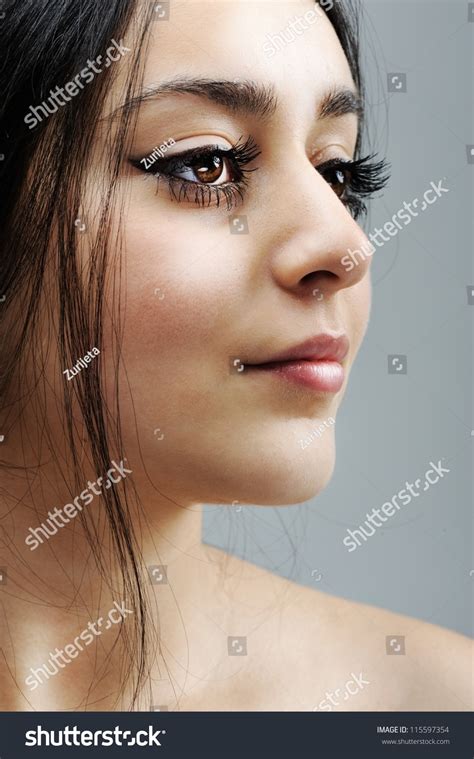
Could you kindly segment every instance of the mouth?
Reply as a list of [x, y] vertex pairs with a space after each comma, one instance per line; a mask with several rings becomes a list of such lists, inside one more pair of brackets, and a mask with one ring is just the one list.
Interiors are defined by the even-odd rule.
[[246, 373], [269, 376], [286, 381], [292, 382], [317, 392], [336, 393], [340, 391], [344, 383], [345, 373], [343, 362], [349, 350], [349, 341], [345, 335], [336, 336], [324, 334], [315, 337], [289, 349], [276, 354], [261, 362], [244, 364], [244, 369]]

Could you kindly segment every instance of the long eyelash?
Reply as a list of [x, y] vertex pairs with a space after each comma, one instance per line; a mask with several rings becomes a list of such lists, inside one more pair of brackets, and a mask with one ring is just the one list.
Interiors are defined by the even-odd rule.
[[351, 212], [355, 219], [367, 213], [368, 208], [364, 199], [369, 199], [376, 193], [384, 189], [390, 179], [390, 164], [384, 159], [374, 162], [375, 153], [354, 161], [343, 161], [335, 159], [317, 167], [319, 171], [326, 170], [330, 168], [340, 168], [349, 174], [346, 194], [343, 201]]
[[[157, 180], [157, 193], [161, 182], [165, 182], [169, 189], [170, 198], [178, 202], [190, 200], [201, 207], [208, 206], [215, 200], [215, 206], [219, 207], [221, 200], [225, 199], [229, 211], [236, 203], [243, 200], [245, 190], [248, 184], [248, 175], [258, 168], [248, 169], [244, 167], [262, 153], [251, 136], [243, 143], [242, 138], [230, 149], [209, 145], [199, 148], [190, 149], [178, 155], [157, 160], [153, 166], [159, 169], [152, 173], [142, 167], [139, 161], [134, 160], [130, 161], [134, 166]], [[171, 173], [190, 167], [197, 160], [217, 155], [229, 160], [237, 177], [233, 181], [220, 185], [213, 185], [197, 182], [193, 182], [175, 176]]]
[[[228, 210], [238, 203], [243, 201], [244, 195], [244, 191], [248, 183], [248, 178], [244, 176], [234, 182], [221, 185], [210, 185], [187, 181], [176, 177], [157, 174], [156, 179], [159, 186], [159, 181], [164, 181], [168, 186], [170, 198], [178, 202], [187, 201], [191, 201], [201, 207], [209, 207], [212, 201], [215, 200], [215, 206], [219, 208], [221, 199], [225, 198]], [[242, 173], [246, 173], [254, 170], [249, 170], [241, 169]]]

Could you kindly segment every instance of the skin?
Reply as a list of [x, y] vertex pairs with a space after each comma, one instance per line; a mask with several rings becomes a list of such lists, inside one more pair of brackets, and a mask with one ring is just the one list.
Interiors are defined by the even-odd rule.
[[[313, 8], [311, 0], [253, 3], [219, 2], [174, 3], [172, 23], [156, 23], [145, 67], [144, 86], [190, 73], [207, 78], [254, 80], [274, 87], [279, 106], [266, 123], [253, 116], [236, 114], [191, 95], [169, 96], [142, 106], [129, 155], [143, 157], [171, 136], [175, 141], [167, 155], [213, 141], [227, 148], [251, 134], [261, 149], [244, 203], [232, 210], [174, 202], [124, 159], [119, 186], [124, 208], [113, 221], [124, 226], [123, 279], [125, 290], [121, 414], [128, 467], [143, 504], [141, 540], [144, 565], [167, 565], [168, 584], [152, 587], [157, 602], [151, 613], [163, 641], [163, 655], [154, 659], [152, 703], [185, 710], [311, 710], [359, 671], [371, 684], [334, 708], [350, 710], [469, 709], [471, 690], [463, 673], [470, 644], [465, 638], [420, 622], [333, 597], [293, 583], [201, 543], [201, 504], [296, 504], [315, 496], [328, 484], [334, 465], [334, 425], [327, 427], [317, 442], [302, 450], [298, 442], [337, 413], [353, 363], [367, 327], [370, 305], [370, 257], [348, 273], [340, 261], [349, 249], [361, 249], [368, 239], [315, 166], [333, 157], [352, 158], [357, 134], [356, 116], [316, 119], [319, 105], [334, 86], [354, 88], [348, 64], [330, 23], [323, 17], [271, 59], [262, 52], [265, 35], [285, 29], [289, 18]], [[68, 503], [53, 462], [47, 461], [37, 482], [28, 487], [11, 476], [5, 484], [16, 497], [35, 494], [35, 506], [15, 515], [14, 550], [1, 556], [10, 569], [12, 594], [6, 597], [1, 624], [6, 643], [0, 675], [10, 685], [0, 693], [0, 709], [110, 709], [120, 689], [110, 630], [62, 671], [31, 694], [22, 684], [31, 666], [38, 666], [55, 647], [73, 641], [83, 628], [113, 607], [113, 596], [98, 587], [98, 576], [78, 527], [66, 528], [33, 554], [22, 544], [25, 532], [52, 503]], [[336, 395], [309, 391], [274, 378], [231, 375], [228, 357], [242, 356], [256, 362], [325, 331], [349, 336], [345, 387]], [[85, 219], [95, 219], [106, 136], [104, 130], [93, 149], [93, 166], [84, 196]], [[125, 59], [117, 63], [117, 79], [104, 106], [105, 119], [121, 101]], [[395, 633], [407, 637], [407, 654], [402, 660], [385, 654], [385, 637]], [[100, 354], [112, 398], [111, 323]], [[247, 636], [248, 656], [227, 656], [227, 636]], [[230, 235], [228, 214], [247, 215], [249, 235]], [[103, 665], [110, 655], [108, 674], [86, 699], [95, 664]], [[49, 397], [51, 428], [58, 444], [63, 430]], [[57, 367], [47, 365], [50, 387], [57, 385]], [[34, 583], [42, 603], [33, 603], [26, 583]], [[12, 436], [11, 453], [21, 458], [22, 444]], [[83, 579], [77, 597], [70, 594], [79, 570]], [[315, 287], [325, 298], [313, 297]], [[87, 265], [87, 242], [82, 251]]]

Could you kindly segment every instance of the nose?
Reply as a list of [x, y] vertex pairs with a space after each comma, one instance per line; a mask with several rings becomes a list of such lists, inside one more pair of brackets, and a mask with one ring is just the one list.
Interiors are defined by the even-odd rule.
[[325, 298], [345, 288], [352, 287], [362, 280], [368, 272], [374, 249], [363, 231], [328, 183], [306, 160], [306, 165], [293, 174], [286, 172], [286, 193], [277, 199], [275, 217], [278, 221], [272, 231], [274, 238], [270, 242], [272, 276], [280, 287], [302, 296], [321, 293]]

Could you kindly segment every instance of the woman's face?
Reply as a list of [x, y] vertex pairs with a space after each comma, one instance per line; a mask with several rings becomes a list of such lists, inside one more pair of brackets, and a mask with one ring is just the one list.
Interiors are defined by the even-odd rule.
[[[227, 150], [252, 138], [260, 153], [247, 164], [247, 184], [239, 197], [235, 164], [219, 155], [198, 160], [192, 167], [175, 168], [172, 189], [124, 161], [121, 183], [125, 205], [116, 221], [124, 229], [123, 287], [126, 294], [121, 315], [124, 320], [121, 414], [128, 465], [139, 478], [139, 456], [159, 491], [185, 504], [193, 501], [280, 504], [300, 502], [314, 496], [327, 482], [334, 466], [334, 426], [328, 420], [334, 419], [369, 317], [370, 287], [367, 259], [348, 273], [340, 259], [366, 242], [365, 236], [338, 195], [334, 173], [324, 177], [314, 168], [332, 159], [352, 159], [357, 135], [357, 114], [345, 113], [350, 97], [330, 98], [338, 92], [355, 90], [347, 60], [326, 15], [304, 16], [316, 7], [311, 0], [249, 2], [228, 0], [173, 0], [170, 19], [161, 19], [158, 7], [145, 68], [145, 89], [180, 79], [182, 91], [162, 93], [141, 103], [130, 159], [139, 162], [168, 140], [165, 158], [209, 144]], [[208, 88], [209, 95], [185, 92], [195, 79], [229, 83], [237, 91], [229, 97], [223, 85]], [[294, 359], [292, 364], [262, 365], [284, 356]], [[151, 174], [165, 164], [151, 160]], [[106, 344], [102, 360], [113, 361]], [[213, 185], [212, 191], [191, 182]], [[320, 359], [303, 365], [304, 358]]]

